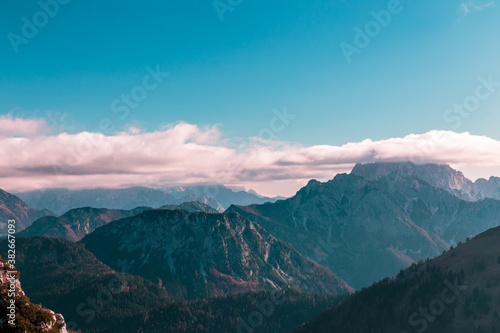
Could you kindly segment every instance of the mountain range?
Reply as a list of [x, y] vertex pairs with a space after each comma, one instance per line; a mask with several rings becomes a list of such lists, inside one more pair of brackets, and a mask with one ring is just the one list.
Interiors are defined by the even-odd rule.
[[[300, 253], [325, 266], [355, 288], [365, 287], [387, 276], [395, 275], [400, 269], [422, 258], [433, 257], [458, 242], [497, 225], [500, 212], [500, 202], [492, 198], [483, 198], [494, 192], [495, 181], [487, 182], [488, 191], [474, 192], [476, 200], [464, 199], [464, 193], [471, 193], [471, 182], [459, 172], [446, 165], [417, 165], [410, 162], [394, 163], [357, 164], [350, 174], [339, 174], [333, 179], [324, 183], [312, 180], [292, 198], [259, 204], [229, 206], [227, 213], [237, 212], [260, 226], [275, 237], [291, 244]], [[66, 213], [60, 217], [45, 217], [19, 235], [24, 236], [38, 235], [63, 238], [77, 241], [97, 228], [114, 220], [134, 215], [150, 208], [140, 207], [134, 210], [88, 211], [79, 210]], [[125, 205], [123, 193], [136, 193], [128, 199], [159, 204], [170, 196], [169, 200], [179, 200], [183, 197], [199, 196], [201, 192], [210, 190], [209, 186], [158, 190], [135, 188], [119, 190], [102, 190], [75, 191], [73, 195], [97, 193], [96, 201]], [[233, 192], [243, 196], [256, 196], [243, 191], [234, 191], [225, 187], [214, 186], [211, 191], [221, 199]], [[192, 202], [183, 206], [188, 212], [201, 211], [216, 213], [214, 209], [205, 204]], [[178, 205], [161, 205], [162, 209], [176, 209]], [[104, 197], [112, 201], [101, 201], [99, 197]], [[71, 195], [67, 200], [72, 201]]]
[[18, 197], [25, 201], [28, 205], [37, 209], [47, 209], [56, 214], [61, 215], [70, 210], [76, 208], [86, 207], [129, 210], [139, 206], [156, 207], [167, 205], [178, 205], [185, 202], [196, 201], [207, 204], [221, 213], [232, 204], [246, 205], [256, 203], [274, 202], [282, 197], [270, 198], [258, 195], [254, 192], [236, 191], [221, 185], [210, 185], [212, 186], [174, 187], [162, 189], [156, 189], [144, 187], [135, 187], [119, 189], [108, 189], [102, 188], [77, 190], [61, 189], [47, 189], [16, 193]]
[[[291, 198], [266, 198], [249, 191], [218, 186], [152, 189], [147, 188], [37, 191], [24, 194], [37, 205], [34, 209], [17, 197], [6, 192], [0, 192], [0, 205], [5, 219], [16, 219], [18, 261], [24, 288], [33, 300], [63, 314], [68, 320], [68, 328], [91, 332], [137, 332], [146, 326], [148, 332], [215, 332], [228, 327], [236, 331], [287, 332], [329, 307], [336, 306], [299, 329], [304, 332], [418, 331], [424, 327], [429, 332], [494, 332], [498, 318], [497, 274], [500, 255], [494, 246], [499, 239], [500, 209], [498, 178], [482, 179], [473, 182], [447, 165], [399, 163], [357, 164], [350, 174], [339, 174], [327, 182], [312, 180]], [[472, 286], [440, 313], [441, 319], [424, 322], [421, 317], [411, 317], [414, 311], [431, 303], [443, 289], [444, 281]], [[86, 297], [104, 288], [116, 276], [127, 281], [105, 311], [99, 310], [107, 301], [88, 306]], [[262, 304], [268, 304], [270, 293], [279, 292], [287, 295], [285, 309], [277, 307], [258, 324], [247, 318]], [[5, 258], [8, 247], [6, 241], [0, 241], [0, 252]], [[57, 217], [51, 212], [73, 207]], [[219, 316], [225, 320], [211, 320]]]
[[[326, 266], [355, 288], [365, 287], [385, 277], [394, 275], [402, 268], [422, 258], [432, 258], [459, 241], [499, 225], [500, 201], [493, 199], [483, 199], [476, 201], [464, 200], [453, 194], [452, 185], [458, 191], [465, 182], [451, 180], [463, 178], [456, 176], [456, 172], [447, 166], [425, 165], [420, 167], [410, 163], [377, 164], [357, 165], [351, 174], [339, 174], [333, 179], [324, 183], [312, 180], [293, 197], [273, 203], [259, 205], [239, 206], [233, 205], [226, 211], [239, 213], [262, 226], [276, 237], [290, 243], [300, 252]], [[438, 187], [430, 184], [429, 175], [437, 175], [436, 170], [440, 170], [447, 175], [439, 175], [439, 179], [449, 179]], [[411, 167], [419, 171], [413, 173]]]
[[[463, 193], [471, 193], [469, 184], [474, 184], [459, 172], [446, 165], [417, 165], [410, 162], [397, 163], [357, 164], [350, 174], [339, 174], [333, 179], [324, 183], [312, 180], [292, 198], [259, 204], [230, 206], [226, 212], [236, 212], [256, 223], [275, 237], [289, 243], [303, 255], [325, 266], [355, 288], [365, 287], [387, 276], [395, 275], [400, 269], [422, 258], [433, 257], [458, 242], [497, 225], [500, 212], [500, 203], [495, 199], [464, 200]], [[132, 216], [149, 208], [119, 212], [77, 211], [69, 212], [60, 217], [46, 217], [19, 235], [24, 236], [38, 235], [63, 238], [76, 241], [100, 226], [119, 218]], [[179, 200], [184, 194], [188, 197], [199, 196], [202, 190], [208, 191], [210, 187], [193, 187], [159, 190], [136, 188], [104, 192], [111, 201], [122, 202], [122, 193], [135, 192], [134, 198], [141, 196], [141, 200], [156, 203], [163, 202], [166, 196], [172, 196], [171, 200]], [[182, 204], [187, 211], [202, 211], [215, 213], [214, 209], [203, 203]], [[227, 188], [214, 186], [212, 193], [236, 193]], [[492, 177], [493, 182], [488, 182], [489, 193], [494, 193], [495, 181]], [[179, 205], [162, 205], [162, 209], [169, 208], [176, 209]], [[481, 197], [490, 195], [483, 191]], [[239, 191], [240, 196], [249, 192]]]

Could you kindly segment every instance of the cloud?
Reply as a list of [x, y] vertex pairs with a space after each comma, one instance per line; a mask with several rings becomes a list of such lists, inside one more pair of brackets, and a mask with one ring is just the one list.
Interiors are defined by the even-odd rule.
[[38, 135], [44, 133], [48, 133], [49, 127], [44, 119], [25, 119], [17, 117], [13, 117], [10, 113], [6, 115], [0, 115], [0, 136], [14, 136], [29, 137]]
[[491, 1], [487, 3], [479, 4], [473, 1], [467, 1], [469, 2], [464, 2], [461, 4], [461, 8], [464, 15], [468, 15], [472, 10], [476, 11], [480, 11], [486, 8], [494, 6], [495, 2]]
[[179, 123], [154, 132], [127, 131], [108, 136], [98, 133], [83, 132], [75, 134], [46, 135], [31, 137], [0, 137], [0, 186], [6, 190], [17, 191], [54, 187], [83, 188], [89, 187], [162, 186], [219, 183], [249, 188], [264, 189], [269, 194], [291, 194], [310, 179], [327, 180], [333, 178], [337, 172], [348, 172], [357, 162], [402, 161], [410, 160], [416, 163], [449, 163], [454, 167], [500, 168], [500, 142], [488, 137], [448, 131], [433, 131], [423, 134], [412, 134], [404, 137], [375, 141], [368, 139], [339, 146], [321, 145], [307, 147], [285, 142], [248, 140], [237, 145], [224, 139], [216, 126], [202, 128], [193, 124]]

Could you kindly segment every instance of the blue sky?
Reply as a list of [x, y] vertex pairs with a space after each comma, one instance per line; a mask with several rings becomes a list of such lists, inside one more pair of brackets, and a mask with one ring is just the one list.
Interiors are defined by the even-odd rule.
[[[60, 7], [57, 14], [40, 27], [36, 36], [19, 45], [16, 53], [9, 38], [9, 32], [22, 36], [23, 16], [30, 21], [41, 8], [37, 1], [7, 1], [0, 6], [0, 114], [26, 118], [43, 118], [64, 132], [96, 131], [102, 119], [110, 118], [118, 131], [133, 126], [149, 132], [180, 121], [201, 126], [217, 125], [225, 139], [255, 137], [273, 119], [273, 109], [284, 109], [296, 116], [274, 139], [305, 145], [340, 145], [365, 139], [380, 140], [439, 129], [470, 133], [500, 140], [499, 125], [500, 89], [482, 102], [474, 113], [455, 128], [442, 118], [445, 111], [474, 93], [480, 76], [500, 82], [499, 3], [484, 1], [400, 1], [401, 12], [393, 15], [390, 23], [371, 39], [371, 43], [347, 62], [339, 46], [342, 42], [354, 44], [356, 26], [362, 29], [373, 19], [371, 11], [387, 10], [389, 1], [242, 1], [220, 18], [212, 1], [83, 1], [72, 0]], [[123, 121], [111, 109], [112, 102], [141, 83], [151, 67], [170, 73]]]
[[[499, 6], [494, 6], [464, 15], [460, 1], [439, 2], [426, 0], [401, 3], [404, 9], [367, 47], [348, 64], [338, 46], [342, 41], [352, 43], [355, 35], [353, 27], [362, 27], [372, 19], [369, 11], [387, 9], [387, 1], [266, 1], [243, 1], [230, 12], [226, 12], [221, 22], [211, 1], [150, 1], [140, 3], [132, 1], [108, 2], [71, 0], [26, 44], [21, 44], [16, 55], [6, 36], [1, 43], [0, 105], [2, 113], [13, 112], [29, 116], [42, 116], [49, 111], [66, 114], [65, 123], [76, 130], [93, 128], [110, 110], [110, 102], [139, 83], [146, 73], [145, 67], [159, 65], [171, 76], [135, 110], [130, 120], [149, 130], [156, 129], [159, 123], [170, 123], [182, 120], [197, 124], [220, 124], [228, 136], [252, 136], [268, 123], [272, 109], [285, 106], [298, 120], [280, 135], [280, 139], [308, 144], [338, 144], [370, 138], [379, 139], [449, 127], [441, 118], [445, 110], [471, 93], [477, 84], [477, 75], [497, 74], [500, 81]], [[22, 2], [6, 1], [1, 6], [1, 36], [11, 32], [20, 34], [23, 16], [30, 18], [41, 8], [36, 1]], [[498, 138], [500, 95], [487, 102], [461, 129]]]

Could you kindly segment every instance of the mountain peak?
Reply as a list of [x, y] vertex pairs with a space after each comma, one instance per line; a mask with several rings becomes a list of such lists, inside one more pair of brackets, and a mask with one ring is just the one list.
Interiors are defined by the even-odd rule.
[[315, 179], [310, 179], [312, 180], [309, 180], [306, 186], [307, 187], [311, 187], [315, 186], [319, 184], [321, 184], [321, 182], [319, 182], [319, 181]]
[[472, 192], [473, 188], [473, 183], [463, 175], [463, 173], [454, 169], [449, 164], [417, 164], [407, 161], [405, 162], [392, 162], [357, 164], [352, 170], [351, 174], [358, 175], [368, 180], [378, 180], [390, 174], [395, 172], [402, 175], [412, 176], [424, 181], [437, 188], [446, 190], [451, 193], [465, 200], [473, 201], [474, 199]]
[[453, 169], [447, 164], [434, 164], [430, 163], [424, 164], [418, 164], [408, 161], [401, 162], [384, 162], [362, 163], [357, 163], [350, 173], [361, 176], [368, 180], [377, 180], [393, 172], [399, 172], [407, 174], [420, 174], [431, 171], [439, 171], [442, 173], [453, 173], [462, 177], [464, 177], [462, 173]]

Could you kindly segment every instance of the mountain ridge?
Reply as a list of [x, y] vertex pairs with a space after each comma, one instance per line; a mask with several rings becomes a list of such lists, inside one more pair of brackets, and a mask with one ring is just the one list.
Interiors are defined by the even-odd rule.
[[31, 207], [18, 197], [0, 189], [0, 236], [7, 234], [7, 221], [12, 219], [16, 221], [16, 231], [21, 231], [30, 225], [39, 218], [46, 216], [53, 216], [54, 214], [50, 211], [45, 209], [41, 210], [37, 210]]
[[498, 314], [500, 310], [500, 283], [498, 279], [500, 268], [500, 250], [498, 246], [500, 239], [500, 226], [489, 230], [431, 260], [422, 261], [400, 272], [397, 277], [385, 279], [355, 294], [348, 300], [333, 309], [324, 312], [313, 320], [294, 331], [298, 333], [315, 332], [313, 333], [340, 332], [350, 333], [370, 331], [376, 333], [389, 332], [424, 332], [439, 333], [500, 332]]
[[218, 213], [218, 211], [207, 205], [199, 202], [186, 202], [179, 205], [166, 205], [158, 208], [144, 207], [139, 207], [129, 210], [125, 210], [85, 207], [72, 209], [64, 214], [58, 217], [53, 216], [40, 218], [27, 228], [17, 234], [20, 237], [26, 237], [41, 236], [55, 238], [60, 238], [76, 242], [81, 240], [85, 236], [89, 234], [98, 228], [113, 221], [139, 214], [145, 211], [157, 209], [162, 210], [184, 210], [188, 212], [197, 212]]
[[101, 260], [112, 267], [120, 265], [127, 267], [127, 272], [140, 275], [156, 283], [160, 280], [169, 292], [190, 299], [223, 295], [245, 291], [289, 288], [316, 293], [340, 293], [352, 291], [351, 287], [324, 267], [304, 257], [289, 245], [273, 237], [257, 224], [248, 220], [237, 214], [223, 214], [189, 213], [181, 210], [165, 211], [154, 210], [110, 223], [96, 230], [82, 239], [82, 243]]

